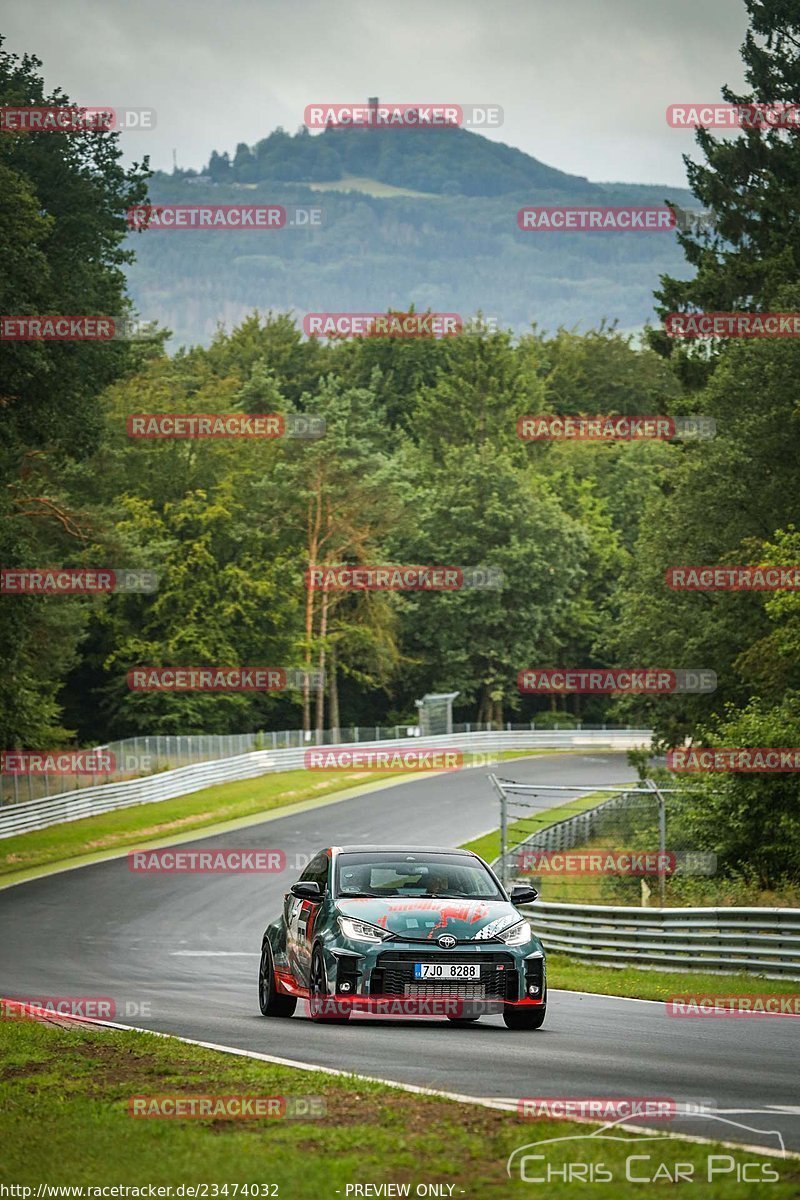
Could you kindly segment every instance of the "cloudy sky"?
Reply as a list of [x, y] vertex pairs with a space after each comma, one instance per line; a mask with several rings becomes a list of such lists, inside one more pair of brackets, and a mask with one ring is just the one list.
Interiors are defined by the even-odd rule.
[[146, 106], [157, 110], [157, 128], [150, 133], [126, 134], [123, 143], [129, 160], [149, 153], [153, 167], [171, 169], [174, 148], [180, 167], [201, 167], [212, 149], [232, 151], [239, 140], [252, 144], [279, 125], [294, 132], [309, 102], [352, 102], [374, 94], [387, 101], [499, 104], [504, 108], [504, 125], [491, 135], [564, 170], [600, 181], [630, 181], [681, 185], [686, 179], [680, 154], [693, 148], [692, 133], [666, 127], [664, 112], [669, 103], [717, 100], [721, 83], [743, 84], [739, 48], [747, 25], [742, 0], [570, 0], [560, 5], [550, 0], [312, 0], [28, 0], [5, 11], [6, 49], [33, 52], [43, 61], [47, 85], [62, 87], [75, 101], [89, 105]]

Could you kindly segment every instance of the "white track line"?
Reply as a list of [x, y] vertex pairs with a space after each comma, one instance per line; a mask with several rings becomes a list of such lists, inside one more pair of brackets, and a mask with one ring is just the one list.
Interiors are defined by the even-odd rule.
[[209, 950], [180, 950], [170, 952], [170, 956], [210, 957], [261, 957], [258, 952], [223, 951]]
[[[300, 1061], [143, 1028], [92, 1018], [48, 1013], [40, 1018], [57, 1024], [63, 1020], [124, 1031], [143, 1033], [232, 1055], [270, 1063], [308, 1072], [315, 1072], [383, 1085], [414, 1094], [431, 1096], [459, 1103], [475, 1105], [501, 1111], [516, 1111], [518, 1101], [500, 1098], [482, 1097], [450, 1092]], [[686, 1134], [665, 1133], [664, 1140], [675, 1140], [707, 1145], [719, 1145], [730, 1149], [755, 1153], [767, 1157], [800, 1159], [800, 1153], [744, 1143], [732, 1142]], [[652, 1127], [626, 1125], [625, 1129], [630, 1132], [653, 1135]], [[589, 1118], [569, 1117], [564, 1119], [575, 1123], [597, 1126], [598, 1122]], [[20, 1003], [0, 997], [0, 1003]], [[763, 1110], [744, 1110], [757, 1113]]]

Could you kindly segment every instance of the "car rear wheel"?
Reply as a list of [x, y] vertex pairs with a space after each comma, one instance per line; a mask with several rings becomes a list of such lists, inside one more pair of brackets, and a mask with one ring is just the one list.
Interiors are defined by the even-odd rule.
[[277, 992], [271, 949], [268, 941], [264, 941], [262, 949], [259, 971], [259, 1004], [262, 1015], [278, 1017], [291, 1017], [296, 1009], [297, 998]]
[[541, 1006], [513, 1005], [505, 1005], [503, 1015], [504, 1022], [509, 1029], [520, 1030], [535, 1030], [541, 1027], [545, 1019], [547, 1004]]
[[[312, 954], [309, 981], [309, 1005], [311, 1019], [316, 1022], [333, 1024], [346, 1022], [350, 1016], [350, 1011], [337, 1011], [337, 1005], [334, 997], [329, 996], [321, 948], [316, 946]], [[329, 1005], [333, 1013], [327, 1011]]]

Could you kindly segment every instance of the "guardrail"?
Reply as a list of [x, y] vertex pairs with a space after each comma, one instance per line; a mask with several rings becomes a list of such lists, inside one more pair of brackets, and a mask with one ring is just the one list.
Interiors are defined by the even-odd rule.
[[[774, 978], [800, 979], [800, 909], [778, 908], [665, 908], [563, 903], [540, 900], [524, 908], [546, 950], [565, 953], [575, 958], [608, 966], [669, 970], [699, 970], [722, 974], [745, 970]], [[621, 788], [618, 794], [585, 811], [538, 830], [508, 850], [507, 860], [525, 847], [563, 852], [588, 842], [604, 814], [624, 804], [630, 793]]]
[[[47, 798], [0, 806], [0, 839], [49, 826], [131, 806], [174, 798], [217, 784], [255, 777], [265, 774], [304, 768], [305, 751], [317, 748], [310, 744], [303, 748], [273, 751], [258, 751], [221, 760], [199, 763], [141, 778], [82, 789]], [[489, 753], [518, 749], [580, 749], [585, 748], [622, 750], [648, 744], [653, 734], [648, 730], [609, 730], [521, 731], [496, 731], [409, 739], [352, 743], [316, 749], [367, 751], [373, 749], [401, 751], [442, 748], [454, 748], [476, 753]]]
[[710, 973], [730, 973], [743, 969], [772, 978], [800, 979], [800, 909], [776, 908], [647, 908], [538, 902], [524, 908], [546, 949], [604, 965], [669, 969], [704, 970]]
[[[301, 749], [312, 746], [404, 740], [421, 736], [419, 725], [370, 726], [343, 727], [305, 732], [301, 729], [260, 731], [244, 734], [138, 735], [92, 747], [93, 751], [104, 751], [112, 767], [100, 777], [28, 772], [0, 772], [0, 805], [53, 797], [72, 791], [118, 782], [210, 761], [216, 761], [263, 750]], [[505, 723], [501, 732], [606, 730], [606, 725], [585, 724], [564, 719], [561, 725], [557, 714], [555, 724], [530, 722], [519, 724]], [[467, 722], [451, 726], [450, 735], [498, 731], [498, 726], [491, 723]], [[433, 736], [446, 731], [444, 726], [427, 729], [425, 736]]]

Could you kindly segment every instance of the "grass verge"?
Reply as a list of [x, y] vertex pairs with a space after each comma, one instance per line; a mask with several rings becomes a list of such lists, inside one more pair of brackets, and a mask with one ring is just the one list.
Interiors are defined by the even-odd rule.
[[592, 963], [584, 963], [561, 954], [551, 953], [547, 955], [547, 974], [549, 987], [592, 993], [662, 1001], [677, 995], [708, 996], [752, 995], [765, 992], [794, 995], [800, 993], [800, 981], [771, 979], [765, 987], [765, 977], [746, 972], [722, 975], [698, 971], [674, 972], [627, 967], [606, 967]]
[[[519, 1147], [538, 1140], [590, 1133], [594, 1126], [521, 1118], [517, 1115], [406, 1092], [348, 1077], [334, 1077], [222, 1054], [153, 1035], [69, 1027], [31, 1020], [0, 1021], [0, 1183], [22, 1185], [211, 1185], [228, 1186], [228, 1192], [207, 1188], [206, 1196], [258, 1195], [276, 1195], [281, 1200], [333, 1200], [353, 1184], [409, 1184], [412, 1197], [420, 1184], [446, 1185], [441, 1195], [481, 1200], [531, 1195], [530, 1184], [506, 1175], [506, 1158]], [[636, 1163], [637, 1174], [654, 1173], [660, 1162], [691, 1164], [696, 1182], [706, 1181], [710, 1153], [756, 1164], [751, 1170], [777, 1172], [777, 1183], [736, 1185], [728, 1175], [691, 1193], [703, 1197], [767, 1196], [787, 1200], [800, 1188], [800, 1162], [678, 1141], [632, 1141], [576, 1142], [535, 1148], [556, 1168], [569, 1161], [601, 1162], [614, 1175], [614, 1197], [640, 1197], [650, 1185], [626, 1182], [625, 1159], [633, 1154], [650, 1156]], [[313, 1097], [323, 1116], [268, 1118], [135, 1119], [127, 1114], [131, 1096], [193, 1096]], [[547, 1189], [547, 1197], [576, 1196], [582, 1189], [555, 1180]], [[263, 1022], [264, 1043], [278, 1049], [279, 1021]], [[539, 1034], [505, 1034], [524, 1041]]]

